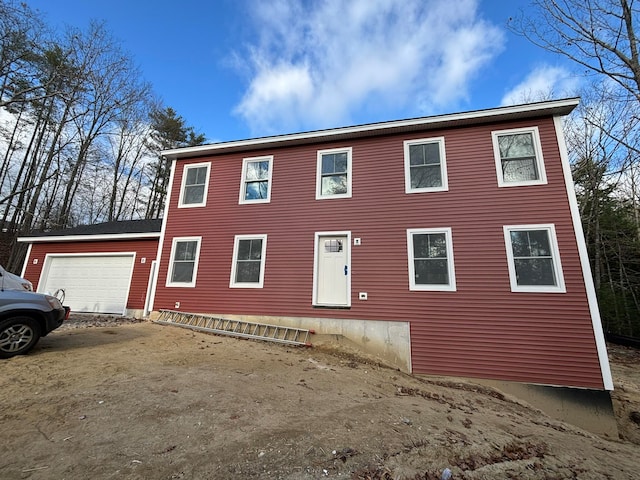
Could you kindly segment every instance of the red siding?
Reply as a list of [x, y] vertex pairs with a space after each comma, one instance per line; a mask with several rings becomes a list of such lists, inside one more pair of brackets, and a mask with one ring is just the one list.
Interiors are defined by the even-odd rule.
[[[171, 308], [179, 300], [183, 311], [352, 319], [409, 321], [411, 326], [413, 370], [418, 373], [471, 376], [538, 383], [602, 388], [603, 385], [552, 118], [539, 120], [420, 132], [336, 143], [258, 150], [196, 159], [192, 162], [213, 161], [206, 208], [176, 209], [184, 161], [177, 162], [154, 309]], [[511, 293], [503, 233], [503, 225], [555, 223], [567, 294]], [[337, 310], [312, 307], [314, 232], [348, 230], [362, 239], [362, 246], [352, 246], [352, 308]], [[451, 227], [457, 282], [457, 292], [409, 292], [406, 234], [407, 228]], [[539, 125], [548, 185], [498, 188], [491, 130]], [[445, 136], [449, 192], [404, 194], [403, 140]], [[353, 146], [353, 197], [348, 199], [315, 200], [316, 158], [317, 149]], [[235, 234], [268, 234], [264, 289], [229, 289], [229, 282]], [[172, 237], [193, 235], [203, 236], [196, 288], [165, 288]], [[237, 205], [243, 156], [274, 155], [271, 204]], [[368, 301], [359, 301], [357, 292], [368, 292]]]
[[[33, 243], [27, 263], [25, 277], [33, 283], [35, 287], [39, 282], [46, 254], [68, 254], [126, 252], [136, 252], [134, 267], [127, 304], [127, 309], [143, 309], [144, 307], [152, 261], [156, 259], [158, 244], [158, 239], [119, 240], [75, 242]], [[142, 257], [146, 258], [146, 263], [141, 263]], [[38, 260], [37, 264], [32, 263], [34, 259]]]

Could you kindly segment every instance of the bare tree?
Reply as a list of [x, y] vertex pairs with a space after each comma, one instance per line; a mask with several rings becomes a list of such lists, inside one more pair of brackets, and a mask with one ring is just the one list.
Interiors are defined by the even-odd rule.
[[513, 31], [524, 36], [533, 43], [549, 51], [566, 57], [584, 68], [589, 72], [607, 77], [640, 102], [640, 61], [638, 49], [638, 40], [636, 35], [639, 10], [634, 4], [634, 0], [532, 0], [533, 12], [524, 12], [519, 16], [510, 20], [510, 26]]

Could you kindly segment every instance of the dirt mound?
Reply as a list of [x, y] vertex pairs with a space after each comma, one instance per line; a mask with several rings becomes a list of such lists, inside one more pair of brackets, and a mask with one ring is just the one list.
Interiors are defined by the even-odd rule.
[[42, 340], [30, 355], [4, 360], [0, 380], [0, 420], [5, 433], [0, 454], [0, 475], [6, 479], [97, 478], [138, 479], [307, 479], [334, 478], [370, 480], [439, 479], [447, 467], [453, 479], [639, 479], [637, 469], [640, 447], [632, 442], [640, 429], [629, 414], [640, 409], [636, 353], [612, 349], [616, 410], [630, 420], [620, 439], [603, 439], [573, 426], [552, 419], [525, 404], [486, 387], [463, 382], [415, 378], [350, 355], [337, 356], [323, 351], [211, 335], [178, 328], [112, 317], [81, 320], [76, 313], [68, 324]]

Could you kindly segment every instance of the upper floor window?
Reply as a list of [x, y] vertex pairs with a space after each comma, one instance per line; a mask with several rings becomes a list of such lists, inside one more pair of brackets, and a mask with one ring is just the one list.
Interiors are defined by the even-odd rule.
[[178, 206], [182, 208], [205, 206], [207, 194], [209, 179], [210, 162], [202, 163], [185, 165], [183, 169], [183, 174], [179, 202]]
[[267, 235], [235, 235], [232, 269], [231, 274], [230, 287], [259, 288], [263, 288]]
[[321, 150], [317, 152], [317, 184], [316, 199], [335, 198], [347, 198], [351, 197], [352, 185], [352, 176], [351, 172], [352, 156], [352, 147], [339, 149]]
[[273, 164], [273, 156], [246, 158], [243, 161], [243, 165], [241, 183], [239, 204], [249, 203], [266, 203], [270, 202], [272, 172]]
[[451, 232], [451, 228], [440, 228], [436, 229], [407, 229], [407, 235], [409, 278], [409, 290], [415, 290], [455, 291], [456, 287]]
[[448, 189], [444, 141], [444, 137], [437, 137], [437, 138], [410, 140], [404, 142], [405, 180], [405, 189], [406, 193], [414, 193], [438, 191], [444, 191]]
[[197, 267], [198, 263], [201, 237], [177, 237], [173, 239], [166, 286], [195, 287]]
[[510, 276], [511, 290], [515, 292], [548, 292], [565, 293], [565, 287], [554, 225], [550, 224], [530, 225], [504, 226], [504, 232], [507, 256]]
[[494, 152], [499, 187], [543, 184], [547, 183], [538, 128], [532, 127], [530, 128], [505, 130], [492, 132]]

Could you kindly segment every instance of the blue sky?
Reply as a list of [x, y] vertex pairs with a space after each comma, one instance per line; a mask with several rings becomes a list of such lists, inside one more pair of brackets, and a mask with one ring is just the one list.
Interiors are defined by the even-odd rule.
[[573, 65], [564, 59], [547, 53], [506, 29], [508, 19], [529, 6], [527, 0], [352, 0], [336, 1], [270, 0], [154, 0], [27, 0], [28, 6], [41, 12], [50, 26], [63, 28], [65, 24], [85, 29], [90, 20], [104, 21], [109, 31], [131, 55], [160, 98], [210, 141], [223, 141], [495, 107], [535, 98], [552, 91], [556, 98], [573, 95], [582, 80], [572, 74]]

